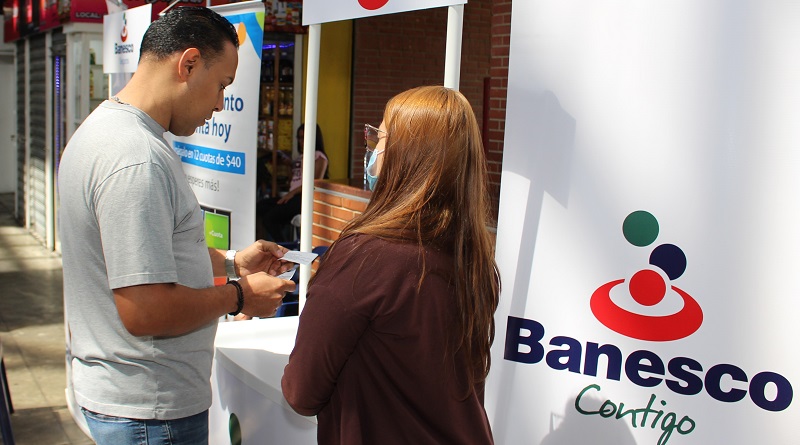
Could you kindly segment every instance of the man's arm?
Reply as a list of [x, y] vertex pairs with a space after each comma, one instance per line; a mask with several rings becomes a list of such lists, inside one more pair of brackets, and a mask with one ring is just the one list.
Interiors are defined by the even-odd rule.
[[209, 255], [211, 260], [213, 275], [215, 277], [223, 277], [227, 275], [226, 273], [224, 261], [225, 261], [226, 250], [222, 250], [213, 248], [209, 248]]
[[[232, 284], [204, 289], [195, 289], [173, 283], [159, 283], [118, 288], [114, 290], [115, 301], [120, 318], [128, 331], [134, 336], [175, 336], [182, 335], [204, 326], [223, 315], [235, 311], [238, 304], [237, 290]], [[292, 263], [279, 260], [288, 249], [271, 242], [259, 240], [236, 254], [234, 261], [236, 273], [243, 278], [239, 280], [244, 296], [243, 313], [253, 316], [265, 317], [273, 315], [281, 304], [285, 293], [294, 289], [296, 285], [292, 281], [279, 279], [274, 276], [292, 267]], [[225, 250], [209, 249], [214, 276], [225, 276]]]
[[[206, 325], [223, 315], [236, 310], [238, 301], [237, 290], [233, 285], [227, 285], [202, 289], [195, 289], [172, 283], [161, 283], [125, 287], [114, 290], [115, 301], [119, 315], [126, 329], [134, 336], [148, 336], [169, 337], [183, 335]], [[295, 283], [289, 280], [284, 280], [262, 273], [254, 273], [239, 280], [243, 290], [244, 298], [243, 312], [253, 316], [266, 317], [274, 314], [281, 304], [285, 293], [295, 288]]]
[[237, 308], [237, 290], [232, 286], [228, 285], [202, 289], [193, 289], [173, 283], [162, 283], [127, 287], [113, 290], [117, 309], [124, 326], [133, 336], [160, 336], [167, 337], [183, 335], [208, 324], [213, 320]]

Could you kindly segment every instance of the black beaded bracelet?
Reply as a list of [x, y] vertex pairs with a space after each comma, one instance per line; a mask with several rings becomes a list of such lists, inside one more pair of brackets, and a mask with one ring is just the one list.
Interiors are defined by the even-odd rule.
[[238, 315], [242, 311], [244, 303], [244, 298], [242, 286], [235, 280], [228, 280], [226, 284], [232, 285], [236, 288], [237, 292], [237, 308], [234, 312], [230, 312], [229, 315], [234, 316]]

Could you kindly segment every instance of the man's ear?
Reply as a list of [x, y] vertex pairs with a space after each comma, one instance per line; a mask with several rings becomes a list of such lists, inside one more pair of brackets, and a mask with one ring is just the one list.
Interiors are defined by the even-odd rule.
[[180, 79], [185, 81], [193, 73], [196, 68], [198, 68], [201, 60], [200, 51], [196, 48], [188, 48], [180, 56], [178, 64], [178, 75]]

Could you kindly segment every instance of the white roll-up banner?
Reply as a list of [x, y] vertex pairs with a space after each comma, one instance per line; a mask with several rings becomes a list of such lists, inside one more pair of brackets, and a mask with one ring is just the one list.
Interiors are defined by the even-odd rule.
[[800, 231], [797, 226], [800, 205], [800, 3], [771, 0], [737, 0], [724, 2], [596, 0], [528, 0], [513, 2], [506, 127], [496, 254], [504, 283], [485, 397], [497, 444], [576, 445], [635, 445], [784, 444], [800, 443], [796, 425], [800, 412], [792, 391], [800, 386], [800, 354], [795, 343], [800, 337]]
[[133, 73], [137, 70], [142, 39], [151, 22], [152, 10], [152, 3], [103, 16], [103, 67], [104, 73]]
[[204, 212], [207, 241], [210, 247], [222, 249], [242, 249], [255, 240], [256, 162], [257, 128], [259, 100], [259, 88], [264, 19], [264, 6], [262, 2], [247, 2], [214, 7], [210, 8], [226, 18], [236, 27], [239, 37], [238, 66], [234, 82], [225, 89], [224, 106], [222, 111], [217, 112], [189, 137], [172, 137], [171, 143], [184, 164], [184, 170]]

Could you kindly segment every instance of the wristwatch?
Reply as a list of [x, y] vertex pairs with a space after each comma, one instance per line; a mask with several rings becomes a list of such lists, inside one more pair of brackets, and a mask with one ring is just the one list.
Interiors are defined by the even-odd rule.
[[227, 278], [231, 280], [234, 280], [239, 278], [236, 272], [234, 262], [235, 256], [237, 252], [236, 250], [229, 250], [226, 252], [225, 263], [225, 267]]

